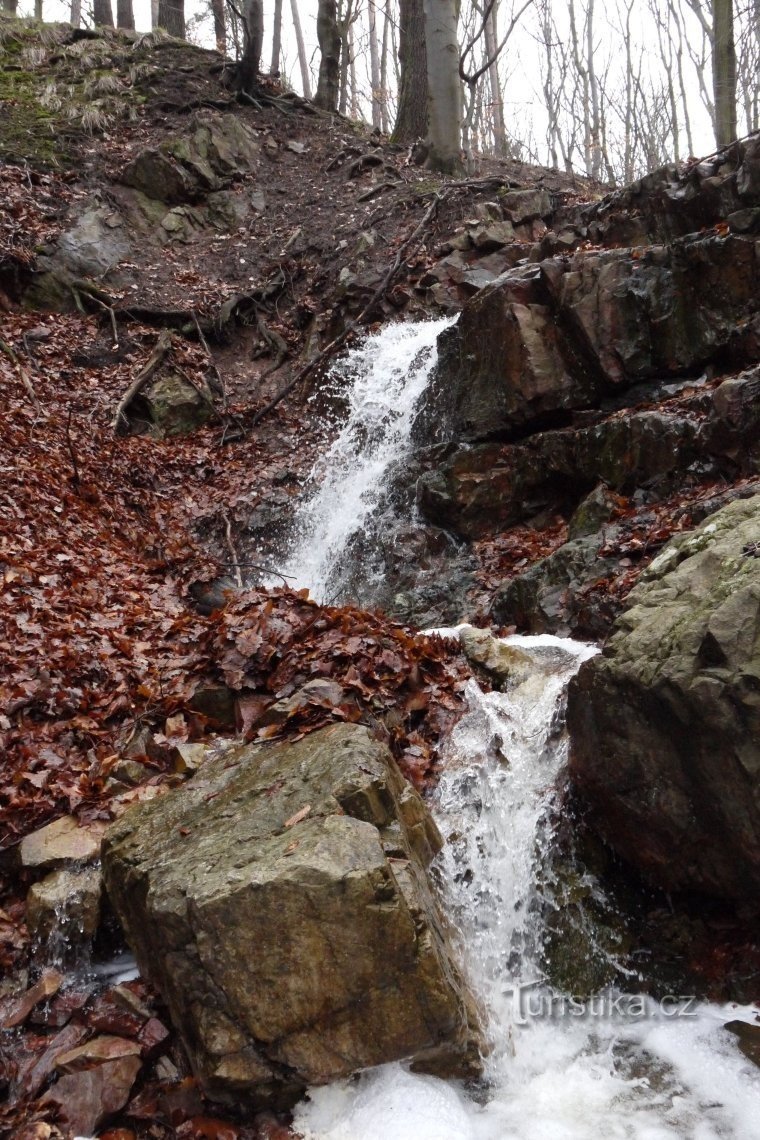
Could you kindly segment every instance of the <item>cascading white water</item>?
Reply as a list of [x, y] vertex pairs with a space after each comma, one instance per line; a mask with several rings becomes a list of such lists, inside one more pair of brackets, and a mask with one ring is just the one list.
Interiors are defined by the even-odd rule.
[[[582, 1007], [574, 1006], [543, 979], [541, 956], [547, 905], [542, 893], [553, 835], [558, 782], [566, 760], [564, 704], [567, 683], [584, 659], [597, 650], [568, 640], [546, 637], [507, 639], [533, 656], [537, 668], [529, 679], [506, 693], [483, 693], [473, 681], [468, 688], [469, 710], [445, 744], [445, 767], [434, 809], [447, 842], [440, 858], [442, 902], [459, 933], [463, 966], [486, 1009], [493, 1049], [487, 1061], [485, 1084], [470, 1096], [459, 1084], [410, 1073], [402, 1064], [387, 1065], [345, 1082], [313, 1090], [295, 1112], [295, 1128], [308, 1140], [622, 1140], [760, 1140], [760, 1092], [754, 1067], [740, 1053], [723, 1023], [757, 1018], [756, 1008], [661, 1005], [636, 995], [604, 994]], [[435, 361], [435, 339], [449, 321], [387, 328], [348, 357], [342, 374], [352, 379], [347, 423], [313, 475], [318, 487], [301, 512], [287, 572], [321, 600], [335, 592], [357, 532], [366, 527], [383, 496], [385, 479], [394, 462], [408, 454], [415, 411]]]
[[417, 405], [437, 359], [436, 346], [437, 336], [453, 322], [447, 318], [427, 322], [389, 325], [348, 354], [334, 369], [333, 379], [343, 390], [349, 406], [344, 425], [325, 455], [317, 463], [309, 481], [315, 489], [306, 499], [295, 520], [293, 542], [283, 571], [295, 588], [307, 587], [317, 601], [329, 601], [340, 590], [342, 566], [352, 539], [362, 531], [378, 507], [390, 467], [407, 457]]
[[540, 885], [552, 839], [557, 780], [566, 760], [567, 743], [563, 728], [565, 685], [592, 648], [560, 638], [508, 638], [535, 657], [536, 673], [509, 693], [483, 693], [473, 681], [468, 688], [469, 710], [446, 744], [445, 768], [437, 796], [436, 815], [447, 842], [441, 857], [442, 902], [459, 931], [465, 968], [487, 1011], [493, 1051], [486, 1062], [486, 1086], [473, 1098], [456, 1084], [410, 1073], [402, 1065], [388, 1065], [328, 1088], [314, 1089], [296, 1112], [295, 1126], [307, 1140], [617, 1140], [757, 1140], [760, 1135], [760, 1091], [755, 1067], [743, 1057], [722, 1025], [726, 1020], [753, 1019], [754, 1008], [660, 1004], [636, 995], [602, 994], [580, 1007], [543, 982], [540, 955], [544, 917]]

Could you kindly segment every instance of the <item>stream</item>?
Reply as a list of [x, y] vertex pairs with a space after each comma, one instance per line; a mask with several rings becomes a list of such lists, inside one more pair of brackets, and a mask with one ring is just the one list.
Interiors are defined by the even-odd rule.
[[[443, 746], [443, 774], [432, 806], [446, 843], [437, 865], [442, 904], [455, 929], [464, 971], [484, 1006], [492, 1050], [477, 1088], [412, 1073], [402, 1064], [387, 1065], [334, 1085], [312, 1089], [296, 1110], [294, 1127], [308, 1140], [656, 1140], [672, 1138], [754, 1140], [760, 1139], [760, 1083], [756, 1067], [742, 1055], [725, 1022], [757, 1019], [757, 1008], [709, 1005], [677, 993], [657, 1001], [637, 993], [633, 976], [628, 994], [604, 989], [583, 1002], [572, 1000], [547, 982], [542, 958], [551, 914], [551, 857], [561, 806], [558, 791], [568, 754], [564, 712], [568, 681], [597, 647], [549, 636], [508, 638], [534, 658], [535, 673], [505, 693], [484, 693], [473, 680], [467, 688], [468, 710]], [[286, 571], [322, 602], [344, 593], [355, 542], [373, 534], [373, 519], [386, 508], [388, 474], [411, 453], [415, 414], [436, 362], [436, 339], [450, 320], [389, 325], [346, 356], [334, 379], [345, 387], [348, 413], [335, 441], [312, 473], [312, 486], [297, 516]], [[588, 954], [606, 953], [588, 930]]]

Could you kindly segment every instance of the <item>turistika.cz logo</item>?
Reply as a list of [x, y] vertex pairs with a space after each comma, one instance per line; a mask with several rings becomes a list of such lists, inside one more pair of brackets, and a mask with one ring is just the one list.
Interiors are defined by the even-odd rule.
[[565, 1018], [615, 1020], [670, 1019], [697, 1016], [695, 995], [665, 995], [656, 1000], [646, 995], [626, 994], [611, 990], [602, 991], [584, 999], [552, 991], [541, 979], [524, 982], [516, 982], [505, 990], [505, 994], [512, 997], [512, 1018], [514, 1024], [526, 1024], [532, 1020], [545, 1019], [561, 1020]]

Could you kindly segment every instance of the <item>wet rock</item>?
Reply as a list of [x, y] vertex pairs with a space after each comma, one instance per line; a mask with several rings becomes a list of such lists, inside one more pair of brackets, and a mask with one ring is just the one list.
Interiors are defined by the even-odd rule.
[[92, 866], [77, 870], [59, 869], [31, 887], [27, 896], [26, 919], [29, 931], [40, 942], [54, 937], [73, 946], [90, 943], [96, 934], [100, 918], [101, 875], [99, 867]]
[[533, 658], [518, 647], [506, 644], [503, 640], [492, 636], [489, 631], [468, 626], [461, 630], [459, 636], [462, 647], [467, 658], [486, 672], [498, 688], [503, 690], [522, 683], [535, 669]]
[[125, 1106], [142, 1063], [138, 1056], [126, 1056], [117, 1060], [98, 1065], [92, 1068], [62, 1076], [43, 1098], [42, 1103], [56, 1106], [73, 1133], [80, 1136], [91, 1136], [107, 1118]]
[[144, 973], [159, 987], [206, 1090], [217, 1099], [291, 1102], [308, 1083], [325, 1083], [362, 1067], [408, 1056], [438, 1072], [463, 1073], [478, 1068], [471, 1049], [478, 1033], [471, 1003], [451, 958], [446, 935], [426, 877], [425, 867], [441, 840], [418, 794], [404, 781], [385, 747], [371, 740], [366, 729], [347, 725], [325, 729], [297, 742], [243, 747], [207, 764], [193, 780], [151, 804], [137, 806], [112, 827], [106, 840], [104, 862], [108, 890]]
[[738, 1038], [738, 1046], [742, 1053], [760, 1069], [760, 1024], [752, 1024], [738, 1020], [734, 1020], [725, 1024], [724, 1028]]
[[672, 540], [644, 572], [600, 657], [585, 664], [571, 686], [569, 702], [573, 777], [588, 803], [595, 828], [622, 857], [666, 890], [693, 890], [728, 900], [744, 900], [760, 881], [760, 559], [746, 555], [760, 535], [760, 495], [724, 506], [695, 531]]
[[34, 986], [21, 995], [4, 999], [0, 1007], [0, 1026], [4, 1029], [10, 1029], [22, 1024], [37, 1005], [57, 993], [63, 981], [63, 975], [57, 970], [46, 970]]
[[20, 865], [23, 869], [40, 872], [62, 867], [68, 864], [92, 862], [99, 857], [101, 840], [107, 825], [99, 823], [93, 823], [80, 827], [73, 817], [65, 816], [24, 837], [19, 848]]

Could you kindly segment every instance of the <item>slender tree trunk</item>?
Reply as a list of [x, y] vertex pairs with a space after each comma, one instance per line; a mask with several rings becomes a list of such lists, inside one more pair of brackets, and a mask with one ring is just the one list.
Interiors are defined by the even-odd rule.
[[311, 99], [311, 88], [309, 72], [302, 29], [297, 3], [297, 0], [291, 0], [291, 10], [294, 32], [295, 33], [303, 93], [304, 98]]
[[371, 119], [373, 127], [381, 128], [383, 94], [381, 86], [379, 47], [377, 29], [377, 12], [375, 0], [368, 0], [369, 47], [370, 51], [370, 77], [372, 90], [371, 99]]
[[81, 0], [71, 0], [70, 9], [70, 23], [72, 27], [79, 28], [81, 24]]
[[225, 4], [224, 0], [211, 0], [211, 8], [213, 19], [216, 48], [222, 55], [226, 55], [227, 45], [226, 19]]
[[427, 134], [428, 100], [427, 57], [423, 0], [399, 0], [399, 45], [398, 56], [400, 68], [400, 78], [397, 114], [391, 142], [404, 144], [413, 143]]
[[319, 0], [317, 19], [317, 34], [321, 57], [316, 95], [314, 101], [316, 105], [326, 110], [332, 111], [337, 110], [340, 86], [340, 57], [341, 41], [337, 18], [337, 0]]
[[237, 81], [238, 89], [250, 94], [255, 90], [260, 69], [264, 35], [263, 0], [248, 0], [244, 13], [246, 24], [245, 46], [238, 70]]
[[463, 172], [461, 148], [462, 96], [459, 72], [459, 48], [457, 38], [457, 0], [424, 0], [425, 38], [427, 53], [428, 99], [428, 131], [426, 140], [428, 147], [427, 167], [443, 173], [457, 176]]
[[495, 1], [485, 24], [484, 32], [486, 57], [491, 61], [488, 70], [493, 125], [494, 151], [497, 156], [504, 157], [507, 153], [507, 142], [502, 91], [498, 70], [498, 29], [497, 20], [498, 0]]
[[132, 0], [117, 0], [117, 26], [120, 28], [133, 30], [135, 26]]
[[182, 39], [186, 39], [186, 31], [184, 5], [184, 0], [159, 0], [157, 26], [164, 28], [170, 35]]
[[94, 22], [96, 26], [103, 26], [114, 27], [114, 21], [111, 0], [94, 0], [93, 13]]
[[272, 49], [270, 71], [273, 75], [279, 74], [280, 70], [281, 54], [282, 10], [282, 0], [275, 0], [274, 9], [272, 35]]
[[159, 0], [151, 0], [151, 28], [155, 29], [158, 25]]
[[43, 17], [43, 0], [35, 0], [35, 19], [42, 21]]
[[736, 58], [733, 28], [733, 0], [712, 0], [713, 27], [712, 32], [712, 61], [714, 96], [716, 116], [715, 123], [716, 142], [719, 148], [727, 145], [737, 137], [736, 89]]
[[389, 12], [390, 0], [385, 0], [381, 53], [380, 57], [381, 119], [381, 128], [384, 134], [388, 134], [389, 128], [388, 105], [388, 58], [390, 17]]
[[2, 4], [1, 6], [3, 11], [12, 16], [16, 16], [17, 12], [18, 0], [2, 0]]
[[342, 115], [346, 115], [348, 107], [348, 86], [350, 57], [349, 42], [350, 20], [351, 15], [350, 6], [350, 0], [347, 3], [346, 11], [342, 13], [343, 0], [339, 0], [339, 13], [337, 24], [340, 41], [340, 65], [339, 98], [338, 110]]
[[349, 58], [350, 84], [350, 111], [352, 119], [357, 120], [361, 119], [361, 114], [359, 106], [357, 73], [356, 68], [356, 54], [353, 25], [350, 25], [348, 33], [348, 43], [347, 45]]

